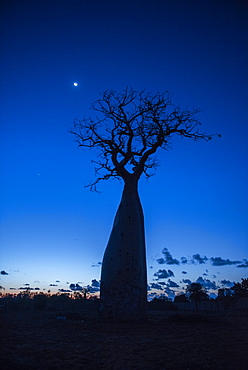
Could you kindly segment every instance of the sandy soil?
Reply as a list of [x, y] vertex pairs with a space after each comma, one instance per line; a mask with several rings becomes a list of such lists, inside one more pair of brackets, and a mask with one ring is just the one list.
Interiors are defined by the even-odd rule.
[[48, 314], [44, 311], [26, 310], [5, 310], [1, 312], [1, 364], [3, 370], [28, 369], [36, 370], [57, 369], [119, 369], [145, 369], [150, 370], [161, 369], [211, 369], [215, 370], [222, 369], [248, 370], [248, 316], [245, 312], [230, 316], [225, 316], [176, 312], [149, 312], [147, 323], [140, 325], [114, 324], [99, 323], [96, 314], [77, 316], [63, 320], [57, 319], [55, 315]]

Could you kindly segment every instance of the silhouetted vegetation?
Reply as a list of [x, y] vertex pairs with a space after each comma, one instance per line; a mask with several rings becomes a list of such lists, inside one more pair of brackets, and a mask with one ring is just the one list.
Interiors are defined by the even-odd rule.
[[244, 279], [242, 277], [241, 282], [242, 283], [234, 283], [234, 286], [231, 288], [234, 293], [234, 296], [237, 297], [248, 297], [248, 278]]
[[186, 287], [186, 295], [189, 299], [191, 301], [195, 302], [195, 306], [197, 311], [198, 309], [198, 304], [200, 301], [204, 301], [209, 300], [209, 297], [206, 291], [206, 288], [202, 286], [202, 284], [193, 282]]
[[152, 301], [148, 302], [148, 310], [161, 311], [173, 311], [177, 310], [177, 308], [173, 303], [172, 301], [165, 297], [162, 298], [154, 298]]
[[60, 313], [73, 311], [78, 308], [83, 307], [87, 309], [91, 309], [97, 307], [97, 303], [99, 306], [99, 299], [92, 295], [87, 298], [89, 299], [84, 299], [84, 293], [80, 294], [60, 293], [56, 294], [34, 293], [30, 292], [30, 290], [27, 290], [18, 294], [2, 294], [0, 299], [0, 303], [1, 307], [9, 309], [16, 309], [39, 310], [45, 310], [48, 312], [55, 312]]
[[[98, 310], [100, 303], [99, 297], [89, 294], [86, 300], [85, 292], [57, 293], [58, 294], [34, 293], [28, 289], [18, 294], [1, 293], [0, 298], [0, 305], [2, 308], [15, 309], [40, 310], [45, 310], [48, 312], [68, 312], [80, 309], [87, 310]], [[236, 283], [230, 288], [222, 288], [218, 290], [218, 295], [215, 299], [211, 299], [207, 293], [205, 288], [199, 283], [193, 283], [188, 285], [186, 289], [186, 293], [181, 293], [177, 295], [173, 301], [164, 296], [155, 298], [149, 302], [147, 302], [147, 307], [149, 311], [171, 311], [180, 310], [178, 304], [182, 303], [181, 308], [187, 309], [187, 304], [193, 302], [196, 304], [195, 309], [198, 309], [199, 303], [202, 302], [211, 302], [216, 303], [216, 310], [222, 309], [227, 310], [235, 305], [241, 298], [248, 298], [248, 279], [242, 279], [241, 282]], [[183, 306], [184, 302], [186, 306]]]
[[220, 302], [223, 308], [226, 310], [230, 308], [241, 298], [248, 298], [248, 279], [243, 279], [242, 277], [241, 282], [234, 283], [234, 285], [230, 288], [222, 288], [218, 290], [218, 295], [216, 299], [216, 301]]
[[47, 302], [48, 298], [49, 297], [45, 294], [41, 293], [42, 294], [37, 294], [33, 296], [33, 309], [40, 310], [45, 309], [46, 307]]
[[189, 302], [189, 298], [187, 297], [185, 293], [181, 293], [179, 294], [175, 297], [174, 302], [180, 303], [183, 302]]

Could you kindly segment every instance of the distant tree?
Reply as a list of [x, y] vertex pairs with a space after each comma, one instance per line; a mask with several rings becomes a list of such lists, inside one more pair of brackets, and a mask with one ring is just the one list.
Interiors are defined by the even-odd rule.
[[219, 301], [224, 309], [228, 309], [234, 302], [234, 299], [232, 289], [228, 288], [222, 288], [218, 289], [218, 295], [216, 299], [218, 303]]
[[159, 311], [168, 310], [175, 310], [177, 309], [172, 301], [167, 297], [163, 296], [164, 297], [155, 297], [152, 301], [148, 302], [148, 310], [155, 310]]
[[81, 292], [79, 292], [75, 291], [73, 294], [74, 299], [79, 300], [83, 299], [83, 294], [82, 296]]
[[39, 310], [41, 310], [45, 308], [46, 306], [46, 302], [47, 304], [48, 297], [47, 295], [43, 293], [40, 293], [33, 296], [33, 308]]
[[234, 283], [233, 287], [231, 288], [234, 293], [235, 298], [248, 297], [248, 278], [244, 279], [242, 277], [241, 282], [242, 283]]
[[200, 301], [204, 301], [209, 300], [209, 297], [206, 291], [206, 288], [201, 285], [203, 284], [193, 282], [186, 287], [186, 295], [191, 301], [195, 302], [196, 311], [197, 309], [198, 311], [198, 306]]
[[185, 293], [181, 293], [181, 294], [176, 295], [174, 299], [174, 302], [178, 303], [183, 302], [189, 302], [189, 298], [187, 297]]
[[88, 288], [87, 287], [83, 287], [81, 291], [75, 291], [74, 294], [74, 299], [82, 299], [86, 300], [87, 298], [87, 293], [89, 293], [90, 292]]
[[[6, 289], [2, 286], [0, 286], [0, 290], [4, 290]], [[4, 296], [3, 295], [3, 292], [0, 291], [0, 297]]]
[[148, 178], [153, 174], [158, 165], [155, 154], [159, 148], [166, 150], [170, 148], [171, 139], [175, 135], [196, 141], [203, 140], [209, 141], [214, 136], [199, 132], [200, 123], [197, 118], [198, 109], [186, 110], [173, 106], [171, 96], [168, 92], [152, 94], [144, 92], [138, 92], [129, 87], [119, 94], [113, 91], [107, 91], [102, 94], [102, 98], [94, 103], [92, 107], [97, 114], [95, 118], [85, 118], [81, 120], [75, 120], [73, 127], [70, 131], [73, 135], [79, 147], [93, 148], [98, 150], [98, 159], [93, 161], [95, 166], [96, 179], [88, 185], [94, 191], [100, 181], [114, 178], [124, 180], [124, 188], [120, 204], [116, 214], [111, 234], [105, 252], [102, 264], [100, 293], [101, 299], [101, 318], [106, 321], [143, 321], [146, 316], [147, 284], [144, 221], [143, 212], [138, 192], [138, 182], [142, 174]]
[[232, 295], [232, 290], [229, 288], [221, 288], [219, 289], [218, 290], [218, 298], [227, 297]]
[[87, 287], [83, 288], [82, 292], [83, 294], [84, 300], [88, 299], [87, 298], [87, 293], [91, 293], [90, 292], [89, 288], [85, 288]]

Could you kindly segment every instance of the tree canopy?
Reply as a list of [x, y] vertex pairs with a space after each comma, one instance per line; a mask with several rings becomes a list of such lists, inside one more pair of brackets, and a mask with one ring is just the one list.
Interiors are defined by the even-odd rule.
[[199, 131], [200, 122], [197, 117], [200, 109], [182, 109], [176, 106], [172, 102], [172, 96], [169, 92], [152, 94], [144, 91], [138, 92], [131, 88], [127, 88], [120, 93], [110, 90], [105, 91], [102, 95], [100, 99], [93, 103], [92, 108], [96, 115], [94, 118], [90, 117], [86, 117], [81, 120], [77, 119], [75, 120], [72, 128], [69, 132], [73, 134], [79, 147], [94, 148], [98, 149], [98, 158], [94, 161], [95, 167], [96, 179], [88, 185], [91, 190], [95, 190], [99, 181], [111, 178], [121, 178], [125, 181], [132, 175], [138, 180], [143, 172], [147, 178], [151, 176], [158, 165], [158, 161], [154, 155], [159, 147], [164, 150], [169, 150], [171, 143], [171, 139], [175, 135], [192, 139], [196, 141], [201, 140], [211, 141], [213, 135], [206, 134]]
[[202, 284], [195, 282], [193, 282], [186, 287], [186, 294], [192, 302], [193, 301], [198, 302], [204, 300], [208, 300], [209, 298], [207, 294], [206, 289]]
[[230, 289], [234, 292], [234, 296], [237, 297], [248, 297], [248, 278], [243, 279], [242, 277], [241, 282], [242, 283], [236, 282], [238, 283], [234, 283], [233, 287]]

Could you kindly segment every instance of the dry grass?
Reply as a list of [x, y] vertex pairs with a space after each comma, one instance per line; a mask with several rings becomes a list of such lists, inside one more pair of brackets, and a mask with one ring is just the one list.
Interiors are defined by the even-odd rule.
[[2, 370], [30, 369], [34, 370], [59, 369], [119, 369], [150, 369], [183, 369], [211, 369], [216, 370], [220, 369], [247, 370], [248, 358], [247, 344], [248, 340], [248, 317], [246, 312], [234, 315], [222, 317], [217, 315], [156, 312], [149, 312], [147, 324], [139, 325], [115, 324], [98, 323], [96, 312], [86, 313], [84, 322], [76, 316], [66, 320], [59, 320], [48, 315], [45, 311], [23, 310], [3, 310], [1, 314]]

